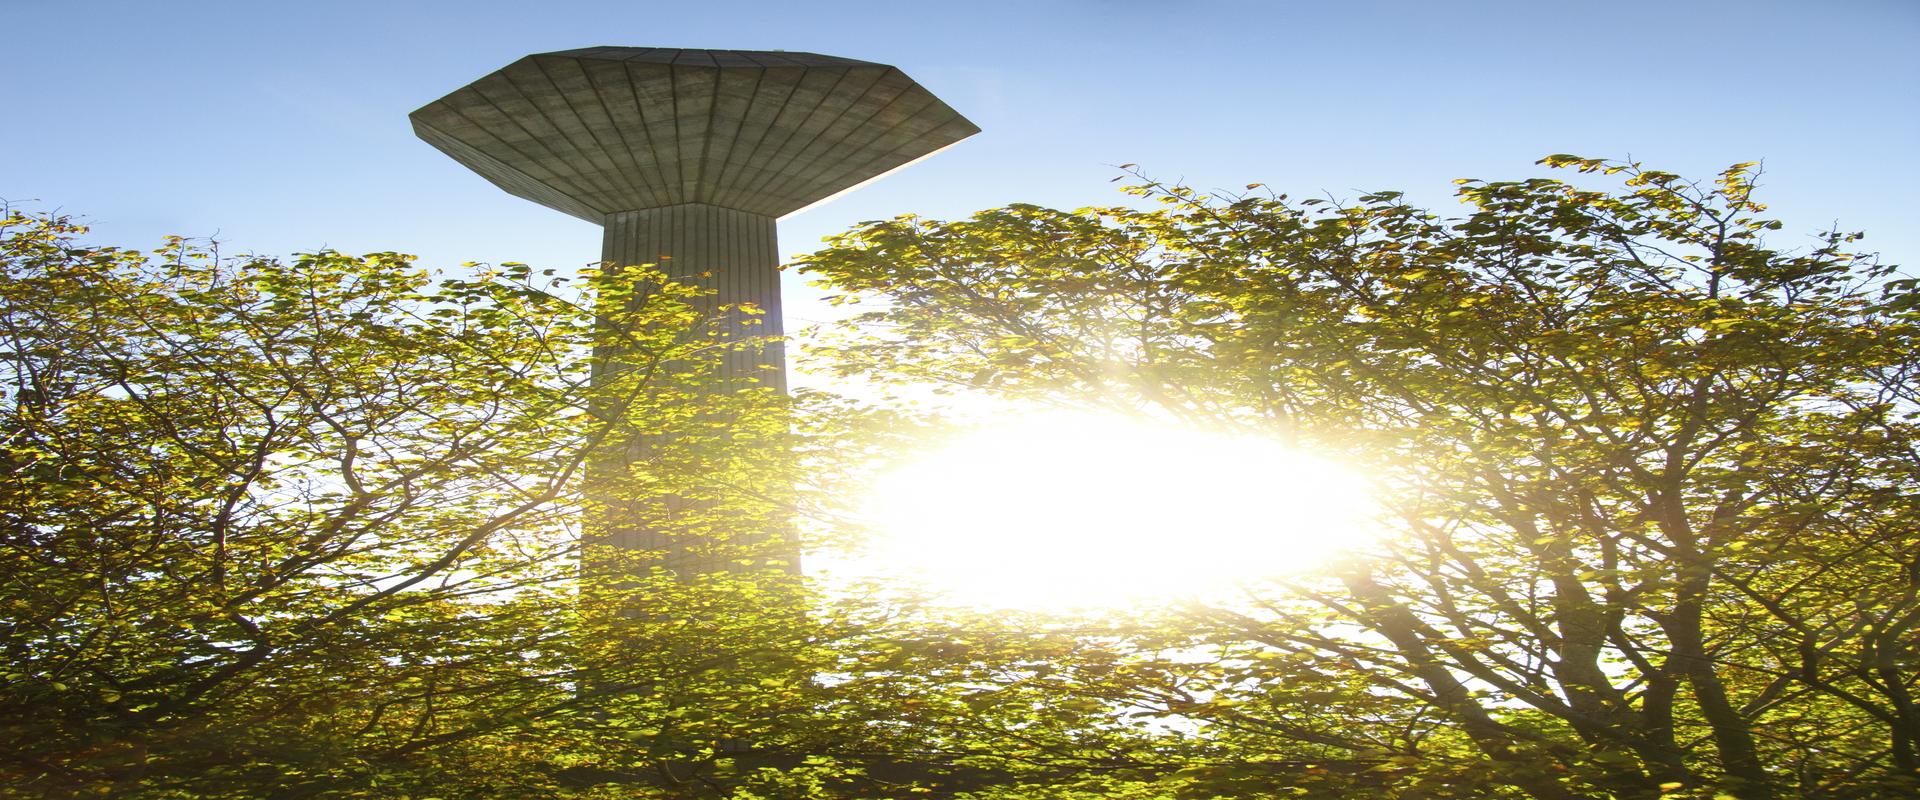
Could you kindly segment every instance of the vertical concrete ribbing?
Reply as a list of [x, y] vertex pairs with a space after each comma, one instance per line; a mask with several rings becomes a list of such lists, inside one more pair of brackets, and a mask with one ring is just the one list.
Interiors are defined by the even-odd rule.
[[[719, 315], [719, 335], [733, 341], [754, 337], [780, 337], [784, 332], [780, 305], [776, 224], [772, 217], [704, 204], [691, 203], [614, 213], [605, 218], [602, 259], [617, 267], [651, 264], [672, 279], [700, 286], [715, 292], [701, 303], [701, 311], [713, 316], [722, 306], [734, 309]], [[756, 385], [786, 392], [783, 347], [777, 339], [758, 347], [730, 351], [720, 363], [714, 391], [734, 391]], [[615, 546], [664, 552], [667, 564], [687, 574], [725, 569], [725, 565], [689, 552], [686, 547], [653, 530], [635, 526], [609, 531], [608, 540]], [[737, 309], [747, 303], [758, 308], [761, 314], [747, 314]], [[645, 458], [644, 444], [636, 443], [631, 456]]]

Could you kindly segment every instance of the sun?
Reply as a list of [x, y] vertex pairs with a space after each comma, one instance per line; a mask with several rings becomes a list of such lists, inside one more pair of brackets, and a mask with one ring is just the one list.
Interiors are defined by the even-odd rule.
[[879, 535], [867, 558], [885, 571], [908, 574], [960, 604], [991, 608], [1063, 610], [1158, 602], [1230, 589], [1246, 581], [1314, 569], [1341, 551], [1371, 538], [1377, 513], [1365, 479], [1355, 470], [1263, 437], [1218, 433], [1106, 415], [1051, 413], [987, 424], [883, 475], [864, 508]]

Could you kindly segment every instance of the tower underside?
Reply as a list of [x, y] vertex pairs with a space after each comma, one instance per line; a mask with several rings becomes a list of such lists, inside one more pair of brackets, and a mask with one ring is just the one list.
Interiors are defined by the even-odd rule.
[[600, 47], [527, 56], [410, 114], [417, 135], [505, 191], [594, 223], [615, 212], [698, 202], [779, 218], [817, 203], [977, 133], [978, 128], [898, 69], [880, 64], [808, 53]]

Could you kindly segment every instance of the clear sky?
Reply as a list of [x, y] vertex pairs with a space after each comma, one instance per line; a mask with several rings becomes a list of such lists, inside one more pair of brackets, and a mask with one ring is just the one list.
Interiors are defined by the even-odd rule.
[[[1452, 177], [1510, 178], [1536, 174], [1535, 158], [1557, 152], [1639, 159], [1660, 168], [1706, 178], [1729, 162], [1765, 159], [1767, 200], [1789, 224], [1783, 243], [1828, 224], [1863, 230], [1888, 260], [1920, 267], [1920, 170], [1913, 159], [1920, 137], [1920, 1], [1617, 0], [1610, 2], [1485, 1], [975, 0], [968, 2], [406, 2], [85, 2], [81, 0], [0, 0], [0, 197], [35, 209], [60, 209], [90, 219], [100, 241], [146, 248], [166, 233], [219, 237], [231, 251], [400, 250], [447, 268], [471, 260], [573, 267], [599, 257], [598, 227], [504, 194], [412, 136], [406, 112], [528, 53], [601, 45], [805, 50], [897, 65], [985, 129], [981, 135], [858, 192], [782, 221], [782, 252], [795, 255], [857, 221], [910, 212], [949, 217], [1013, 201], [1073, 207], [1122, 201], [1107, 180], [1132, 161], [1156, 177], [1221, 188], [1261, 182], [1296, 195], [1398, 189], [1425, 203], [1447, 206]], [[798, 279], [789, 275], [789, 316], [799, 321], [821, 314]]]

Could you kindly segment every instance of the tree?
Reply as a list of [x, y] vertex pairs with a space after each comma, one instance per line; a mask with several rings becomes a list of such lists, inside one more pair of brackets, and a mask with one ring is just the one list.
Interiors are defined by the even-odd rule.
[[1073, 406], [1099, 406], [1284, 437], [1344, 456], [1385, 477], [1394, 536], [1323, 578], [1250, 587], [1244, 604], [1186, 608], [1116, 671], [1078, 674], [1059, 690], [1193, 721], [1242, 758], [1318, 752], [1379, 759], [1373, 786], [1396, 796], [1659, 797], [1886, 797], [1920, 789], [1920, 714], [1913, 700], [1920, 621], [1920, 401], [1912, 382], [1920, 357], [1917, 283], [1854, 248], [1860, 235], [1827, 231], [1795, 251], [1768, 242], [1782, 228], [1755, 199], [1755, 165], [1737, 164], [1706, 185], [1634, 164], [1556, 155], [1542, 161], [1587, 180], [1460, 181], [1466, 215], [1444, 218], [1382, 191], [1347, 204], [1264, 193], [1220, 197], [1147, 180], [1130, 191], [1162, 207], [1061, 210], [1014, 204], [950, 223], [906, 216], [863, 224], [799, 264], [844, 302], [869, 304], [822, 353], [840, 372], [892, 383], [933, 383]]
[[[723, 443], [680, 420], [727, 403], [738, 418], [750, 395], [719, 398], [700, 391], [704, 364], [745, 343], [714, 342], [695, 307], [696, 292], [643, 269], [587, 278], [583, 295], [517, 264], [437, 283], [396, 253], [228, 259], [178, 238], [152, 254], [79, 244], [73, 222], [9, 212], [0, 224], [0, 360], [6, 368], [0, 494], [0, 639], [7, 665], [0, 697], [1, 796], [395, 796], [429, 787], [440, 797], [558, 792], [569, 764], [667, 773], [666, 783], [693, 780], [716, 738], [767, 735], [763, 716], [798, 700], [813, 643], [831, 638], [772, 599], [797, 592], [790, 579], [746, 574], [689, 582], [651, 574], [641, 552], [583, 558], [581, 482], [600, 451], [661, 429], [678, 431], [628, 474], [632, 497], [705, 488], [709, 514], [744, 520], [777, 513], [744, 493], [719, 491], [728, 457], [754, 427], [743, 424]], [[625, 331], [624, 370], [591, 382], [587, 367], [609, 324]], [[637, 754], [635, 731], [655, 731]]]

